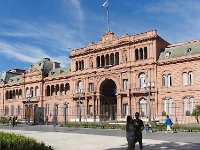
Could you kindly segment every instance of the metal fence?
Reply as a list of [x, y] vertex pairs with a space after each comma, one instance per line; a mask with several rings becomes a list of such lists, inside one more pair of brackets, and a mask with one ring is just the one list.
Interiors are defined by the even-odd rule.
[[120, 109], [117, 105], [103, 105], [99, 107], [94, 107], [91, 105], [87, 106], [83, 105], [72, 106], [60, 105], [54, 105], [46, 107], [40, 108], [42, 107], [30, 108], [19, 108], [21, 107], [16, 108], [9, 106], [3, 110], [0, 110], [0, 116], [8, 118], [11, 116], [18, 116], [18, 118], [22, 120], [30, 119], [35, 122], [44, 123], [48, 120], [49, 123], [55, 121], [59, 123], [76, 122], [113, 122], [126, 121], [126, 115], [134, 115], [135, 112], [140, 112], [141, 118], [145, 120], [145, 119], [150, 118], [155, 121], [164, 122], [167, 114], [168, 114], [174, 123], [183, 124], [193, 124], [197, 123], [197, 118], [191, 114], [194, 110], [196, 105], [199, 105], [199, 103], [191, 103], [185, 104], [184, 102], [168, 103], [158, 103], [152, 102], [150, 103], [135, 103], [137, 104], [132, 103], [131, 105], [126, 104], [122, 104]]

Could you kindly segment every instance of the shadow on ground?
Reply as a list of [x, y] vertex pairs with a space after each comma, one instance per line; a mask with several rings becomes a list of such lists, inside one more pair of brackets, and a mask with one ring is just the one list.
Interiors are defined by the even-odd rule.
[[[200, 148], [200, 144], [188, 143], [181, 143], [169, 142], [165, 142], [161, 144], [150, 144], [146, 145], [146, 143], [144, 146], [144, 150], [159, 150], [163, 149], [170, 150], [188, 150], [186, 149], [195, 150], [199, 150]], [[106, 150], [125, 150], [127, 149], [127, 145], [120, 145], [122, 146], [117, 148], [113, 148], [105, 149]], [[135, 150], [139, 150], [139, 146], [137, 143], [136, 146]]]

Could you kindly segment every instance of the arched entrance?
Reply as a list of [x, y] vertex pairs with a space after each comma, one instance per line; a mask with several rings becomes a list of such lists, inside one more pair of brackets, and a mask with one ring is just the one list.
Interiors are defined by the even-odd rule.
[[117, 107], [116, 88], [117, 89], [115, 82], [111, 79], [107, 79], [105, 80], [101, 83], [100, 90], [100, 95], [101, 93], [100, 100], [100, 110], [101, 116], [100, 114], [100, 119], [105, 121], [108, 120], [114, 120], [116, 119]]

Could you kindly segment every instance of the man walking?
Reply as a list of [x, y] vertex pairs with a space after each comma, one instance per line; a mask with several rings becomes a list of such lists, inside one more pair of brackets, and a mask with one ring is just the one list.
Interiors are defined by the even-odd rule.
[[169, 133], [167, 132], [172, 130], [171, 129], [172, 122], [168, 115], [166, 117], [166, 123], [165, 121], [167, 128], [166, 133]]
[[135, 124], [135, 137], [134, 144], [134, 148], [135, 150], [135, 145], [138, 141], [140, 149], [141, 150], [143, 150], [142, 139], [142, 132], [144, 128], [144, 124], [142, 120], [140, 119], [139, 118], [139, 112], [136, 112], [135, 115], [135, 120], [134, 118]]

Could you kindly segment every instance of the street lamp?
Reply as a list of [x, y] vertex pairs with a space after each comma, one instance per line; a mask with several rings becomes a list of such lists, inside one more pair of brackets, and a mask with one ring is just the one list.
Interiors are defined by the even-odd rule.
[[81, 122], [81, 113], [80, 100], [82, 92], [82, 90], [80, 89], [78, 89], [78, 94], [77, 92], [78, 96], [78, 110], [79, 118], [79, 122]]
[[68, 117], [67, 119], [68, 115], [68, 104], [70, 104], [65, 102], [64, 105], [64, 113], [65, 121], [65, 125], [68, 121]]
[[155, 83], [153, 82], [148, 82], [146, 86], [146, 83], [144, 83], [144, 88], [148, 90], [148, 100], [149, 106], [148, 104], [149, 112], [149, 121], [151, 125], [151, 101], [150, 97], [151, 93], [151, 89], [155, 87]]
[[28, 125], [30, 125], [30, 101], [32, 96], [30, 95], [32, 94], [27, 94], [27, 106], [28, 116], [27, 120], [28, 118]]

